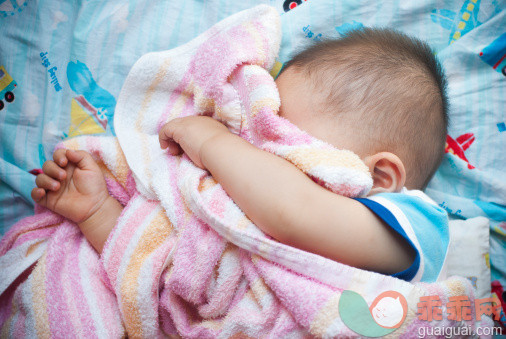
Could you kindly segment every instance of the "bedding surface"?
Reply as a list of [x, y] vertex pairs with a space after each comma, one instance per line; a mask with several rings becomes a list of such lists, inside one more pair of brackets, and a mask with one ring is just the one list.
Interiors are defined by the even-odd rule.
[[491, 265], [492, 280], [499, 284], [498, 291], [506, 284], [506, 159], [503, 152], [506, 141], [506, 10], [506, 2], [494, 0], [433, 1], [401, 2], [307, 0], [207, 1], [112, 1], [0, 0], [0, 100], [0, 235], [16, 221], [34, 212], [30, 192], [34, 185], [33, 171], [39, 168], [46, 159], [50, 159], [54, 146], [59, 142], [78, 135], [114, 135], [114, 111], [119, 92], [132, 65], [145, 53], [166, 50], [183, 44], [227, 16], [262, 3], [273, 5], [281, 15], [283, 35], [278, 61], [273, 70], [274, 76], [291, 54], [306, 45], [327, 38], [339, 37], [351, 29], [367, 26], [388, 26], [428, 41], [442, 61], [448, 74], [451, 112], [445, 159], [426, 192], [456, 219], [465, 219], [482, 216], [490, 220], [490, 255], [482, 259]]

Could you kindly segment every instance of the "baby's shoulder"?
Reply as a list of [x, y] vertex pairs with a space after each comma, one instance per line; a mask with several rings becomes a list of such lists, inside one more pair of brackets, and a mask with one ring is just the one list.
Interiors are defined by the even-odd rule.
[[419, 190], [410, 190], [403, 188], [400, 192], [392, 193], [380, 193], [367, 198], [386, 208], [396, 216], [400, 213], [417, 218], [428, 219], [427, 221], [432, 221], [435, 223], [442, 223], [447, 224], [448, 216], [446, 211], [433, 200], [423, 192]]
[[435, 281], [443, 276], [444, 264], [450, 240], [447, 212], [421, 191], [403, 189], [400, 193], [379, 193], [364, 199], [358, 199], [395, 231], [408, 241], [417, 253], [417, 263], [413, 264], [415, 268], [409, 270], [411, 275], [405, 280], [424, 281]]

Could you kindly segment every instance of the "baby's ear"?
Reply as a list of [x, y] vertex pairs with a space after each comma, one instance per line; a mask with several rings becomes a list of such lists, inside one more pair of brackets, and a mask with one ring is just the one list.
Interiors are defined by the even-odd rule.
[[366, 157], [364, 160], [365, 164], [368, 166], [373, 179], [373, 187], [368, 195], [387, 192], [399, 192], [404, 187], [406, 179], [406, 174], [404, 166], [399, 157], [392, 153], [388, 152], [382, 152]]

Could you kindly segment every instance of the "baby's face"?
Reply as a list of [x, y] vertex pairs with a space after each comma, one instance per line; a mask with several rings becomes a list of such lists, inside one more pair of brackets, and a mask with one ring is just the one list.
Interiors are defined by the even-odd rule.
[[[339, 149], [345, 149], [350, 150], [362, 157], [362, 146], [356, 139], [354, 131], [337, 122], [336, 115], [340, 112], [326, 112], [322, 109], [325, 105], [326, 98], [323, 91], [318, 91], [305, 74], [296, 70], [289, 68], [282, 73], [276, 80], [281, 102], [281, 106], [278, 114], [288, 120], [302, 130], [313, 136], [334, 146]], [[318, 84], [318, 86], [325, 86], [325, 84]]]
[[[339, 149], [349, 150], [358, 155], [370, 170], [375, 182], [373, 188], [369, 194], [373, 194], [381, 192], [397, 192], [404, 186], [406, 173], [404, 166], [399, 158], [391, 152], [385, 152], [375, 153], [373, 149], [365, 143], [358, 130], [361, 126], [354, 128], [352, 123], [346, 121], [343, 116], [339, 117], [339, 102], [328, 104], [327, 93], [324, 89], [325, 84], [312, 84], [310, 79], [303, 73], [289, 68], [282, 73], [276, 80], [281, 102], [279, 115], [314, 137], [330, 144]], [[390, 180], [375, 180], [376, 166], [380, 166], [378, 173], [382, 174], [380, 178], [386, 178]], [[329, 107], [336, 107], [335, 111], [329, 111]]]

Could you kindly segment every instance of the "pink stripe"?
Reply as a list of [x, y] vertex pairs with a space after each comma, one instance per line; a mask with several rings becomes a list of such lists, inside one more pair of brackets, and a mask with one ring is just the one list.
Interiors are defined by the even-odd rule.
[[169, 284], [171, 289], [180, 295], [184, 295], [186, 300], [196, 303], [200, 303], [204, 302], [207, 283], [209, 278], [225, 247], [225, 240], [194, 215], [191, 215], [179, 235], [177, 250], [174, 255], [173, 260], [172, 273]]
[[[22, 289], [18, 289], [15, 294], [12, 303], [16, 305], [17, 311], [17, 319], [16, 324], [14, 324], [13, 338], [21, 338], [25, 337], [26, 330], [25, 325], [26, 327], [26, 310], [20, 310], [29, 305], [23, 305], [22, 300]], [[4, 323], [0, 319], [0, 324]]]
[[170, 187], [172, 188], [174, 200], [174, 204], [173, 211], [176, 211], [176, 220], [170, 220], [174, 227], [178, 227], [183, 224], [186, 217], [185, 214], [185, 206], [184, 199], [178, 187], [178, 181], [180, 174], [180, 165], [181, 161], [185, 161], [177, 157], [171, 156], [166, 157], [167, 167], [171, 169], [178, 169], [168, 171], [169, 178], [170, 182]]
[[186, 100], [186, 101], [180, 116], [183, 117], [194, 115], [194, 101], [193, 97], [191, 97]]
[[301, 329], [291, 316], [283, 307], [280, 311], [280, 315], [278, 315], [273, 330], [272, 328], [271, 336], [280, 338], [283, 337], [291, 337], [291, 332], [297, 331], [301, 330]]
[[188, 303], [186, 303], [184, 299], [180, 297], [168, 289], [165, 289], [161, 294], [164, 301], [164, 307], [168, 312], [174, 324], [177, 324], [178, 336], [194, 338], [217, 338], [219, 329], [205, 327], [196, 322], [195, 321], [195, 316], [193, 310], [188, 307]]
[[[324, 284], [283, 268], [260, 257], [254, 265], [263, 280], [272, 290], [279, 300], [283, 300], [283, 305], [290, 313], [297, 322], [307, 328], [309, 328], [315, 317], [325, 306], [330, 298], [332, 298], [336, 292], [331, 288]], [[302, 299], [299, 297], [301, 293], [306, 296]], [[289, 286], [285, 283], [289, 281]]]
[[224, 217], [225, 219], [226, 206], [229, 200], [229, 197], [226, 192], [222, 189], [216, 189], [212, 192], [212, 196], [208, 202], [208, 208], [210, 212], [220, 219], [225, 220]]
[[249, 59], [256, 54], [250, 52], [255, 51], [255, 42], [247, 31], [241, 26], [230, 29], [226, 34], [218, 35], [204, 42], [195, 53], [189, 69], [194, 75], [194, 79], [198, 85], [202, 88], [204, 97], [212, 98], [220, 102], [222, 92], [223, 84], [227, 82], [228, 77], [238, 65], [251, 62]]
[[[17, 308], [19, 309], [20, 302], [19, 301], [21, 298], [21, 293], [16, 288], [20, 285], [19, 280], [13, 284], [1, 295], [0, 302], [0, 324], [3, 326], [7, 326], [8, 322], [7, 321], [12, 315], [14, 309]], [[0, 326], [0, 334], [2, 330]]]
[[86, 240], [82, 234], [75, 237], [68, 243], [64, 265], [65, 269], [65, 279], [61, 282], [62, 286], [61, 294], [67, 297], [66, 303], [68, 306], [68, 315], [73, 321], [73, 325], [76, 326], [75, 330], [80, 333], [85, 333], [89, 335], [93, 333], [93, 324], [90, 311], [87, 306], [86, 298], [83, 291], [82, 284], [89, 284], [89, 281], [82, 282], [80, 278], [79, 255], [80, 247], [82, 242]]
[[99, 156], [101, 159], [105, 159], [103, 150], [101, 146], [101, 143], [99, 139], [95, 137], [86, 137], [85, 139], [85, 143], [87, 151], [94, 154]]
[[63, 222], [53, 236], [48, 246], [47, 253], [45, 275], [45, 285], [47, 312], [49, 323], [50, 333], [56, 337], [76, 337], [74, 330], [73, 325], [69, 318], [69, 310], [67, 302], [63, 293], [60, 293], [64, 287], [62, 284], [62, 279], [68, 279], [72, 272], [79, 268], [75, 266], [70, 270], [62, 264], [62, 260], [67, 254], [76, 238], [81, 234], [78, 228], [68, 222]]
[[105, 178], [107, 188], [110, 194], [111, 195], [123, 205], [123, 206], [127, 204], [130, 198], [130, 197], [126, 189], [114, 178], [114, 179], [106, 177]]
[[259, 112], [252, 120], [252, 124], [254, 124], [256, 128], [256, 133], [258, 133], [258, 139], [269, 142], [275, 142], [281, 145], [292, 145], [310, 144], [314, 139], [308, 134], [302, 131], [286, 119], [280, 119], [272, 113], [270, 108], [265, 107], [259, 111]]
[[[81, 272], [79, 284], [88, 284], [92, 291], [94, 299], [100, 303], [99, 312], [99, 316], [105, 329], [108, 331], [108, 337], [113, 338], [121, 337], [123, 332], [121, 328], [119, 328], [120, 322], [119, 320], [120, 316], [117, 306], [117, 300], [113, 292], [106, 287], [102, 282], [100, 278], [100, 262], [97, 254], [84, 237], [80, 238], [79, 253], [77, 254], [76, 261], [79, 260], [79, 256], [85, 256], [86, 269], [92, 281], [87, 281], [83, 280], [83, 272]], [[89, 320], [90, 326], [88, 326], [90, 331], [90, 337], [94, 332], [95, 336], [98, 330], [90, 325], [94, 324], [91, 322], [92, 318], [90, 313]], [[86, 307], [86, 309], [91, 311], [90, 307]]]
[[243, 64], [256, 64], [257, 59], [259, 52], [256, 46], [256, 35], [252, 35], [246, 27], [242, 25], [235, 27], [231, 29], [231, 33], [223, 38], [228, 39], [229, 47], [236, 53], [232, 53], [229, 58], [227, 54], [227, 61], [232, 64], [234, 68], [238, 65]]
[[17, 320], [15, 324], [14, 325], [13, 337], [16, 338], [24, 338], [25, 336], [25, 322], [26, 318], [23, 312], [17, 312]]
[[[257, 74], [251, 74], [248, 78], [248, 82], [250, 85], [249, 89], [250, 93], [252, 92], [251, 88], [254, 87], [252, 88], [258, 87], [262, 85], [266, 85], [270, 86], [272, 91], [276, 91], [277, 89], [276, 85], [272, 77], [265, 70], [265, 73]], [[272, 93], [268, 93], [270, 98], [273, 97]]]
[[[263, 55], [260, 53], [256, 53], [257, 56], [261, 56], [265, 57], [262, 64], [259, 65], [263, 67], [263, 68], [267, 68], [269, 64], [273, 62], [274, 61], [269, 58], [269, 54], [273, 56], [274, 58], [274, 53], [268, 53], [266, 52], [271, 50], [270, 46], [270, 42], [267, 39], [267, 35], [261, 33], [267, 31], [267, 30], [262, 24], [262, 23], [257, 20], [256, 20], [252, 23], [255, 28], [256, 28], [256, 32], [255, 32], [258, 37], [260, 37], [263, 44], [262, 49], [267, 54]], [[258, 64], [259, 62], [263, 60], [258, 60]]]
[[126, 190], [129, 195], [130, 198], [139, 193], [136, 188], [136, 185], [135, 180], [133, 176], [133, 173], [129, 170], [127, 175], [126, 184]]
[[[244, 71], [244, 67], [239, 67], [231, 74], [230, 82], [235, 89], [238, 93], [243, 106], [245, 110], [249, 111], [250, 103], [250, 98], [248, 94], [247, 96], [248, 91], [245, 87], [246, 81]], [[238, 134], [246, 140], [252, 142], [251, 136], [251, 132], [248, 130], [241, 123], [241, 130]]]
[[53, 227], [49, 227], [36, 230], [23, 234], [17, 239], [15, 243], [12, 247], [11, 249], [14, 249], [20, 245], [25, 243], [28, 242], [37, 240], [44, 241], [51, 237], [51, 235], [55, 232], [57, 227]]
[[[106, 243], [103, 252], [111, 252], [108, 262], [104, 262], [104, 266], [108, 274], [111, 283], [114, 287], [116, 289], [118, 282], [118, 272], [121, 262], [125, 260], [129, 260], [129, 258], [124, 258], [125, 252], [133, 236], [142, 223], [145, 222], [146, 217], [159, 205], [156, 202], [148, 201], [139, 194], [131, 199], [128, 206], [125, 210], [133, 208], [132, 203], [137, 200], [141, 200], [141, 202], [136, 210], [134, 211], [129, 220], [124, 220], [124, 213], [118, 220], [119, 222], [124, 223], [121, 228], [117, 225], [109, 237], [110, 240], [113, 233], [121, 232], [115, 243]], [[130, 214], [133, 211], [129, 211]]]
[[27, 241], [38, 238], [43, 238], [47, 237], [54, 232], [54, 228], [45, 228], [60, 222], [64, 219], [55, 213], [45, 210], [45, 212], [24, 218], [20, 221], [11, 227], [11, 229], [4, 235], [0, 241], [0, 255], [4, 255], [9, 249], [13, 249]]

